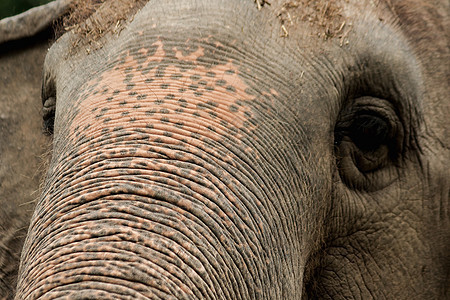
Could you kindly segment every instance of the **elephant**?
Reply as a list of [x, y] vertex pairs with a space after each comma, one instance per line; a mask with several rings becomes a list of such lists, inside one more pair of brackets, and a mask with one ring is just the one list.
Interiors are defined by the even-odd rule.
[[118, 1], [75, 1], [62, 22], [66, 31], [53, 43], [44, 60], [41, 92], [45, 128], [52, 133], [52, 155], [39, 198], [36, 203], [20, 259], [16, 299], [444, 299], [450, 297], [449, 126], [449, 3], [445, 1], [387, 0], [284, 1], [242, 0], [126, 0]]

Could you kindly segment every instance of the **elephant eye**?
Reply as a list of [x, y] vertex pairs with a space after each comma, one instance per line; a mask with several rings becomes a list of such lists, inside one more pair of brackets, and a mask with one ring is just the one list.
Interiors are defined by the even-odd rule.
[[43, 106], [43, 111], [44, 131], [45, 133], [50, 135], [53, 134], [54, 126], [55, 113], [56, 105], [56, 101], [55, 97], [49, 97], [44, 101]]
[[385, 145], [389, 142], [389, 135], [391, 131], [390, 124], [380, 116], [374, 115], [367, 113], [363, 113], [363, 114], [355, 116], [348, 129], [351, 139], [356, 146], [363, 151], [376, 151], [380, 146]]
[[357, 99], [347, 108], [342, 111], [335, 127], [335, 153], [340, 176], [346, 184], [353, 188], [364, 189], [372, 188], [384, 186], [392, 180], [394, 172], [389, 172], [395, 165], [401, 152], [401, 146], [403, 134], [401, 123], [392, 105], [389, 101], [373, 97], [363, 97]]
[[56, 89], [55, 82], [52, 76], [48, 76], [44, 71], [44, 77], [42, 85], [41, 97], [42, 101], [43, 125], [44, 133], [49, 135], [53, 134], [54, 128], [55, 117], [56, 107]]

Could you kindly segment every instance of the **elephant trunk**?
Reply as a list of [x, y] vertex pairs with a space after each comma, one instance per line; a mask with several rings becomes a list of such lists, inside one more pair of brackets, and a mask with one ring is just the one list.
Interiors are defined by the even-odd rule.
[[[228, 179], [225, 171], [209, 171], [219, 169], [210, 153], [197, 151], [196, 155], [186, 153], [172, 144], [170, 149], [158, 144], [147, 144], [151, 138], [142, 133], [123, 135], [122, 146], [109, 143], [113, 148], [92, 150], [77, 154], [78, 160], [60, 163], [73, 164], [70, 174], [57, 174], [50, 191], [44, 196], [34, 217], [30, 235], [34, 237], [31, 246], [28, 241], [24, 277], [34, 279], [18, 284], [33, 293], [20, 294], [23, 299], [69, 295], [77, 290], [76, 296], [90, 295], [99, 299], [108, 296], [119, 298], [123, 295], [132, 295], [137, 298], [147, 295], [156, 295], [162, 299], [183, 298], [188, 295], [200, 298], [238, 298], [238, 294], [248, 298], [258, 292], [248, 288], [258, 286], [256, 261], [264, 259], [261, 255], [261, 247], [255, 237], [255, 232], [261, 231], [248, 209], [237, 197], [236, 180]], [[242, 285], [233, 284], [235, 280], [247, 283]]]
[[[296, 120], [295, 112], [279, 99], [290, 80], [281, 80], [279, 66], [254, 49], [264, 49], [263, 40], [251, 40], [251, 48], [231, 35], [247, 28], [245, 18], [239, 18], [239, 23], [228, 20], [234, 8], [224, 1], [196, 1], [202, 9], [194, 9], [189, 5], [182, 6], [190, 18], [179, 18], [179, 1], [171, 1], [177, 14], [165, 15], [156, 21], [144, 13], [138, 14], [124, 31], [101, 50], [72, 57], [69, 63], [52, 63], [58, 48], [47, 56], [47, 79], [55, 83], [44, 82], [44, 91], [57, 90], [53, 156], [42, 195], [37, 204], [22, 255], [17, 299], [97, 298], [208, 299], [273, 299], [300, 298], [303, 291], [303, 275], [309, 255], [318, 245], [324, 211], [322, 198], [326, 196], [330, 179], [322, 174], [329, 168], [325, 158], [312, 155], [311, 147], [324, 147], [317, 143], [313, 145], [300, 127], [277, 119]], [[197, 11], [215, 15], [230, 26], [211, 27], [207, 20], [197, 17]], [[160, 13], [171, 11], [165, 1], [160, 3]], [[198, 33], [198, 22], [203, 22], [204, 32]]]
[[[295, 192], [285, 189], [275, 176], [263, 175], [290, 171], [256, 163], [266, 161], [260, 150], [264, 141], [253, 137], [255, 128], [252, 124], [252, 109], [244, 103], [253, 98], [235, 66], [229, 62], [207, 69], [199, 66], [154, 68], [146, 73], [142, 69], [164, 54], [162, 42], [156, 41], [150, 57], [145, 52], [147, 63], [138, 63], [139, 59], [127, 54], [116, 68], [108, 70], [82, 88], [71, 109], [61, 110], [56, 116], [56, 125], [53, 159], [42, 197], [37, 206], [24, 249], [18, 295], [19, 299], [49, 298], [64, 296], [74, 297], [119, 298], [131, 295], [136, 298], [155, 297], [162, 299], [195, 297], [200, 298], [251, 299], [269, 295], [274, 286], [284, 285], [301, 292], [303, 258], [289, 253], [299, 248], [295, 237], [283, 233], [283, 225], [295, 230], [295, 216], [274, 199]], [[175, 52], [183, 62], [195, 59], [205, 49], [199, 48], [187, 56]], [[291, 280], [284, 280], [279, 274], [295, 274]], [[144, 75], [135, 77], [126, 75], [138, 70]]]
[[[23, 276], [34, 280], [21, 282], [19, 286], [26, 288], [19, 297], [25, 299], [42, 297], [87, 296], [102, 299], [106, 297], [120, 298], [125, 295], [140, 298], [144, 295], [153, 295], [162, 299], [191, 297], [206, 298], [225, 297], [229, 298], [250, 297], [258, 291], [247, 288], [257, 285], [259, 271], [255, 265], [261, 251], [252, 231], [259, 230], [244, 211], [238, 211], [239, 203], [232, 212], [227, 206], [233, 205], [228, 198], [233, 192], [217, 179], [218, 174], [208, 173], [206, 169], [186, 161], [172, 164], [169, 156], [162, 158], [162, 151], [156, 155], [144, 155], [138, 151], [132, 159], [104, 151], [104, 158], [84, 170], [80, 169], [72, 180], [62, 180], [57, 189], [61, 195], [46, 196], [41, 203], [41, 208], [34, 217], [32, 234], [35, 244], [27, 246], [27, 262]], [[241, 285], [232, 284], [236, 280], [248, 283]], [[148, 170], [151, 164], [159, 166]]]
[[[138, 299], [146, 295], [153, 295], [162, 299], [194, 297], [203, 298], [257, 298], [261, 271], [256, 265], [263, 266], [265, 258], [261, 246], [256, 237], [263, 230], [261, 217], [251, 215], [263, 208], [251, 203], [258, 203], [257, 196], [251, 192], [252, 186], [244, 187], [229, 171], [241, 168], [242, 174], [248, 166], [246, 162], [231, 162], [230, 152], [208, 134], [185, 129], [192, 125], [180, 118], [161, 123], [164, 113], [155, 118], [157, 122], [144, 124], [137, 120], [128, 127], [121, 120], [109, 130], [85, 129], [90, 133], [74, 142], [76, 133], [70, 137], [72, 144], [58, 143], [55, 147], [63, 146], [60, 156], [56, 153], [49, 180], [34, 216], [24, 256], [26, 261], [23, 270], [19, 293], [19, 299], [68, 296], [103, 298], [111, 297], [119, 299], [125, 295], [130, 295]], [[123, 114], [118, 110], [103, 117], [112, 119]]]

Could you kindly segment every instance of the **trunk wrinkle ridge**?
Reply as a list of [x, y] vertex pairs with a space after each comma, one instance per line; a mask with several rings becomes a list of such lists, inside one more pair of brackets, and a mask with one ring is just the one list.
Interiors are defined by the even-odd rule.
[[[247, 277], [248, 284], [254, 285], [251, 274], [257, 274], [253, 259], [243, 258], [249, 256], [253, 257], [260, 252], [258, 241], [253, 231], [262, 232], [259, 226], [254, 223], [256, 218], [248, 216], [249, 212], [239, 199], [244, 199], [241, 192], [238, 197], [233, 187], [222, 184], [219, 178], [223, 178], [224, 174], [205, 176], [205, 168], [217, 171], [218, 167], [197, 161], [187, 164], [195, 166], [196, 170], [181, 170], [164, 159], [155, 159], [156, 172], [151, 168], [147, 157], [139, 157], [136, 153], [132, 160], [119, 156], [118, 168], [107, 168], [112, 164], [117, 165], [114, 159], [97, 161], [95, 168], [85, 169], [84, 175], [78, 174], [71, 180], [60, 180], [53, 186], [54, 190], [65, 191], [53, 194], [50, 190], [48, 198], [53, 200], [52, 213], [46, 213], [38, 217], [35, 226], [46, 230], [35, 234], [44, 236], [41, 240], [41, 244], [46, 244], [58, 248], [77, 243], [77, 240], [64, 242], [64, 237], [69, 231], [71, 236], [79, 237], [88, 232], [92, 233], [92, 228], [88, 227], [77, 231], [77, 226], [69, 224], [82, 224], [99, 222], [106, 227], [105, 221], [111, 218], [115, 220], [129, 216], [136, 216], [141, 208], [130, 210], [129, 206], [139, 204], [145, 206], [145, 201], [156, 202], [151, 205], [161, 209], [181, 210], [183, 215], [179, 218], [192, 220], [212, 237], [211, 241], [203, 247], [208, 249], [215, 243], [221, 244], [220, 255], [225, 255], [224, 261], [236, 263], [233, 268], [246, 274], [237, 277]], [[158, 213], [150, 208], [151, 214], [141, 213], [139, 223], [145, 222], [145, 216]], [[122, 221], [119, 225], [125, 228], [135, 228], [137, 227]], [[107, 202], [118, 203], [118, 208], [110, 207]], [[36, 252], [35, 256], [45, 260], [46, 256]], [[130, 180], [135, 172], [139, 173], [138, 179]], [[242, 249], [240, 245], [247, 245], [248, 249]], [[81, 211], [88, 211], [88, 214], [80, 214]], [[125, 200], [129, 205], [119, 203]], [[56, 196], [63, 201], [58, 201], [52, 194]], [[133, 164], [139, 167], [135, 171]], [[167, 226], [166, 230], [170, 229], [171, 224]], [[234, 254], [230, 257], [229, 250]], [[223, 197], [222, 201], [216, 198]], [[141, 167], [145, 164], [147, 169]], [[103, 155], [108, 155], [104, 150]]]

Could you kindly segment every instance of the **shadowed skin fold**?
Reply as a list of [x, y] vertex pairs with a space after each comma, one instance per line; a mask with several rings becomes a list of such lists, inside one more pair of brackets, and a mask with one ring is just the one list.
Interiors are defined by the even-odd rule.
[[[420, 128], [421, 101], [424, 90], [417, 60], [400, 34], [380, 22], [377, 15], [385, 12], [381, 7], [361, 16], [355, 3], [342, 4], [342, 15], [353, 21], [351, 45], [343, 47], [339, 41], [311, 38], [317, 27], [307, 28], [290, 39], [280, 37], [276, 10], [282, 7], [276, 0], [269, 9], [258, 11], [252, 1], [161, 1], [153, 0], [135, 15], [120, 33], [108, 33], [97, 42], [103, 46], [85, 51], [87, 46], [73, 47], [74, 33], [65, 34], [50, 50], [45, 63], [43, 98], [57, 98], [53, 155], [42, 195], [37, 204], [24, 248], [16, 299], [92, 298], [103, 299], [294, 299], [313, 297], [338, 299], [357, 297], [389, 298], [388, 293], [416, 297], [439, 292], [443, 267], [440, 254], [444, 238], [426, 240], [418, 216], [427, 222], [433, 218], [439, 199], [430, 201], [427, 210], [413, 198], [423, 186], [417, 166], [421, 163], [410, 141], [416, 131], [405, 124]], [[405, 139], [404, 161], [384, 165], [367, 175], [342, 159], [345, 172], [336, 168], [335, 124], [355, 97], [372, 110], [395, 112], [392, 123], [400, 123]], [[427, 285], [428, 289], [415, 292], [409, 285]], [[427, 256], [433, 241], [439, 245]], [[344, 284], [335, 278], [348, 275]], [[375, 29], [378, 35], [367, 39]], [[401, 273], [404, 280], [394, 280]]]

